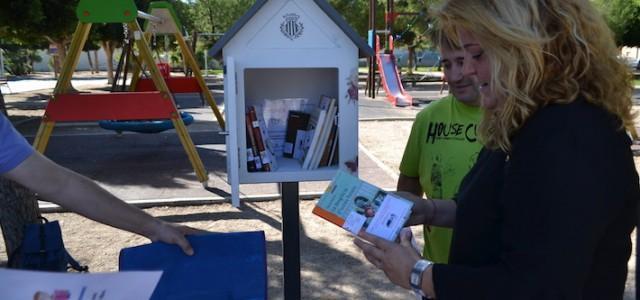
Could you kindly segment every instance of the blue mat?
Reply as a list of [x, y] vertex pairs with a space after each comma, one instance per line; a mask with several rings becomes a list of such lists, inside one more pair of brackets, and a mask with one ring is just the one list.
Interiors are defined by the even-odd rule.
[[119, 264], [120, 271], [149, 270], [164, 270], [163, 274], [151, 298], [155, 300], [164, 299], [267, 299], [266, 246], [264, 232], [217, 233], [187, 237], [196, 252], [194, 256], [187, 256], [176, 246], [158, 242], [136, 247], [122, 249], [120, 253]]

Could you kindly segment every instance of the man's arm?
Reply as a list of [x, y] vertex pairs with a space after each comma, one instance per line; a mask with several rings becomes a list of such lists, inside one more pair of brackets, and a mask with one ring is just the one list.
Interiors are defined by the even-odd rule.
[[397, 185], [397, 191], [402, 191], [411, 193], [419, 197], [422, 197], [423, 193], [422, 189], [420, 184], [419, 177], [412, 177], [401, 174], [400, 173]]
[[418, 177], [411, 177], [400, 174], [397, 186], [398, 195], [413, 202], [412, 214], [406, 224], [407, 226], [422, 225], [424, 224], [450, 228], [454, 226], [456, 207], [455, 201], [428, 199], [422, 199], [423, 193]]
[[94, 220], [111, 226], [142, 235], [153, 241], [161, 241], [176, 244], [181, 247], [183, 251], [189, 255], [193, 254], [193, 250], [183, 234], [198, 233], [198, 230], [185, 226], [174, 225], [160, 220], [151, 216], [139, 209], [127, 204], [102, 188], [87, 178], [70, 170], [56, 164], [37, 152], [33, 152], [28, 158], [13, 169], [2, 175], [19, 183], [37, 193], [44, 199], [52, 202]]

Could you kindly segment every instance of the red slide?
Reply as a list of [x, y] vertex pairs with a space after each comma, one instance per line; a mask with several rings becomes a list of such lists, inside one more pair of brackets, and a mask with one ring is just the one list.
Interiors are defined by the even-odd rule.
[[380, 44], [379, 39], [376, 35], [376, 53], [377, 63], [382, 84], [389, 101], [396, 106], [403, 107], [412, 105], [412, 96], [407, 93], [404, 89], [400, 78], [396, 63], [396, 59], [392, 51], [388, 54], [383, 51], [380, 51]]

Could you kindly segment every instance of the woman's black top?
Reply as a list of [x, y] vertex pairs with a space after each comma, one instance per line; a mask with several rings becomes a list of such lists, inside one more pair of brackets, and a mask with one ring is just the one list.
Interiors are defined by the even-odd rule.
[[433, 272], [436, 296], [441, 299], [621, 299], [624, 291], [628, 260], [631, 252], [630, 235], [637, 220], [637, 205], [640, 198], [639, 178], [635, 169], [628, 135], [621, 129], [619, 120], [600, 108], [581, 100], [568, 104], [549, 105], [537, 111], [513, 137], [511, 154], [483, 149], [476, 164], [463, 181], [457, 197], [457, 213], [449, 265], [435, 265]]

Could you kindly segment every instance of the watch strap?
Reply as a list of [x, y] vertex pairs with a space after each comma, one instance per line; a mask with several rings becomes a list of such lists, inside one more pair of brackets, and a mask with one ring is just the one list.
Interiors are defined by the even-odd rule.
[[411, 271], [410, 278], [410, 284], [415, 294], [424, 297], [426, 297], [422, 289], [421, 285], [422, 281], [422, 277], [425, 270], [433, 264], [431, 261], [420, 259], [414, 265]]

